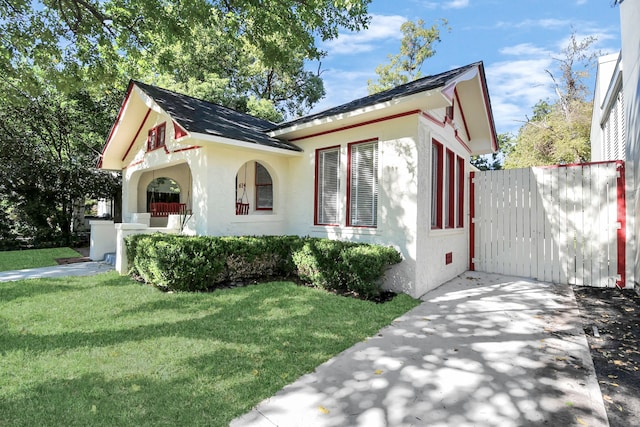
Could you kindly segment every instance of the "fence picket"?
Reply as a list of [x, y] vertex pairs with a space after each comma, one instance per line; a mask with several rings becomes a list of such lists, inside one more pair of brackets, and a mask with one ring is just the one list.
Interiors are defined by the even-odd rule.
[[614, 286], [617, 273], [617, 256], [622, 254], [617, 254], [617, 164], [612, 163], [592, 164], [500, 171], [477, 172], [475, 176], [475, 265], [477, 270], [504, 274], [526, 276], [550, 282], [598, 286]]

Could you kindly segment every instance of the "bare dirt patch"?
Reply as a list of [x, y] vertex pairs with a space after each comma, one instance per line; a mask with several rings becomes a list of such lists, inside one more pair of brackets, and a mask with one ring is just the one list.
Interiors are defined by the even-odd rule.
[[575, 287], [574, 291], [579, 308], [598, 380], [603, 397], [609, 421], [612, 427], [636, 425], [640, 417], [640, 351], [638, 341], [640, 337], [640, 297], [635, 291], [611, 288]]

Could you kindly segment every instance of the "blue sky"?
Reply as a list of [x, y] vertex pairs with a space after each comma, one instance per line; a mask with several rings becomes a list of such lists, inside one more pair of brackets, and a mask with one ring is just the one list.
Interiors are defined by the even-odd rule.
[[[338, 39], [320, 45], [329, 54], [322, 61], [323, 77], [327, 94], [313, 110], [318, 111], [367, 95], [367, 79], [376, 79], [375, 70], [376, 66], [387, 61], [387, 54], [398, 52], [401, 38], [400, 25], [407, 20], [423, 19], [429, 25], [439, 18], [447, 19], [452, 30], [441, 34], [442, 41], [435, 46], [437, 54], [425, 62], [422, 69], [424, 75], [435, 74], [480, 60], [484, 62], [497, 132], [516, 132], [537, 101], [546, 98], [554, 99], [553, 83], [545, 68], [557, 74], [554, 60], [566, 46], [573, 29], [578, 37], [594, 36], [598, 39], [593, 48], [605, 54], [618, 52], [620, 48], [619, 7], [613, 8], [610, 0], [448, 0], [440, 1], [418, 0], [372, 0], [369, 11], [373, 18], [367, 30], [357, 33], [342, 32]], [[318, 69], [316, 64], [309, 64], [309, 69]], [[593, 92], [593, 83], [591, 78], [589, 91]]]

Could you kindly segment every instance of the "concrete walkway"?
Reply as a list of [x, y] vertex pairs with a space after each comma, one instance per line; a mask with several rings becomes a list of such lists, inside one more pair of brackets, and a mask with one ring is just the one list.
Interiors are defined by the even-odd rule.
[[74, 276], [83, 276], [92, 275], [108, 271], [114, 270], [114, 266], [100, 262], [82, 262], [77, 263], [47, 267], [35, 268], [0, 272], [0, 282], [13, 281], [26, 279], [47, 278]]
[[376, 336], [345, 351], [258, 405], [255, 409], [232, 422], [231, 427], [390, 426], [607, 426], [608, 422], [573, 292], [568, 286], [536, 282], [532, 280], [472, 272], [468, 272], [424, 296], [424, 303], [395, 321]]

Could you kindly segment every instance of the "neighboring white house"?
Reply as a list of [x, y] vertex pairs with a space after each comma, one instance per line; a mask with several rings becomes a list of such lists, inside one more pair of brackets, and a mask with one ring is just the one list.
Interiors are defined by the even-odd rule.
[[598, 59], [595, 88], [593, 102], [593, 110], [590, 139], [591, 143], [591, 162], [613, 160], [625, 160], [625, 147], [626, 147], [624, 111], [624, 96], [622, 88], [622, 57], [620, 53], [603, 56]]
[[[127, 269], [121, 239], [123, 235], [164, 227], [185, 213], [193, 213], [183, 231], [199, 235], [254, 235], [295, 234], [392, 245], [402, 253], [405, 260], [393, 269], [387, 285], [417, 297], [469, 269], [469, 156], [497, 151], [497, 144], [483, 64], [479, 62], [419, 80], [312, 115], [281, 124], [271, 123], [227, 108], [132, 80], [103, 151], [100, 168], [123, 171], [123, 224], [102, 224], [92, 231], [92, 258], [99, 259], [112, 247], [118, 246], [119, 271]], [[100, 236], [115, 236], [118, 231], [119, 239], [105, 240]]]
[[627, 219], [627, 280], [637, 283], [640, 276], [640, 246], [637, 241], [640, 231], [640, 223], [637, 219], [640, 213], [640, 25], [640, 0], [621, 0], [616, 2], [620, 10], [622, 48], [620, 53], [603, 57], [599, 60], [592, 119], [591, 138], [592, 161], [617, 159], [625, 160], [626, 199]]

